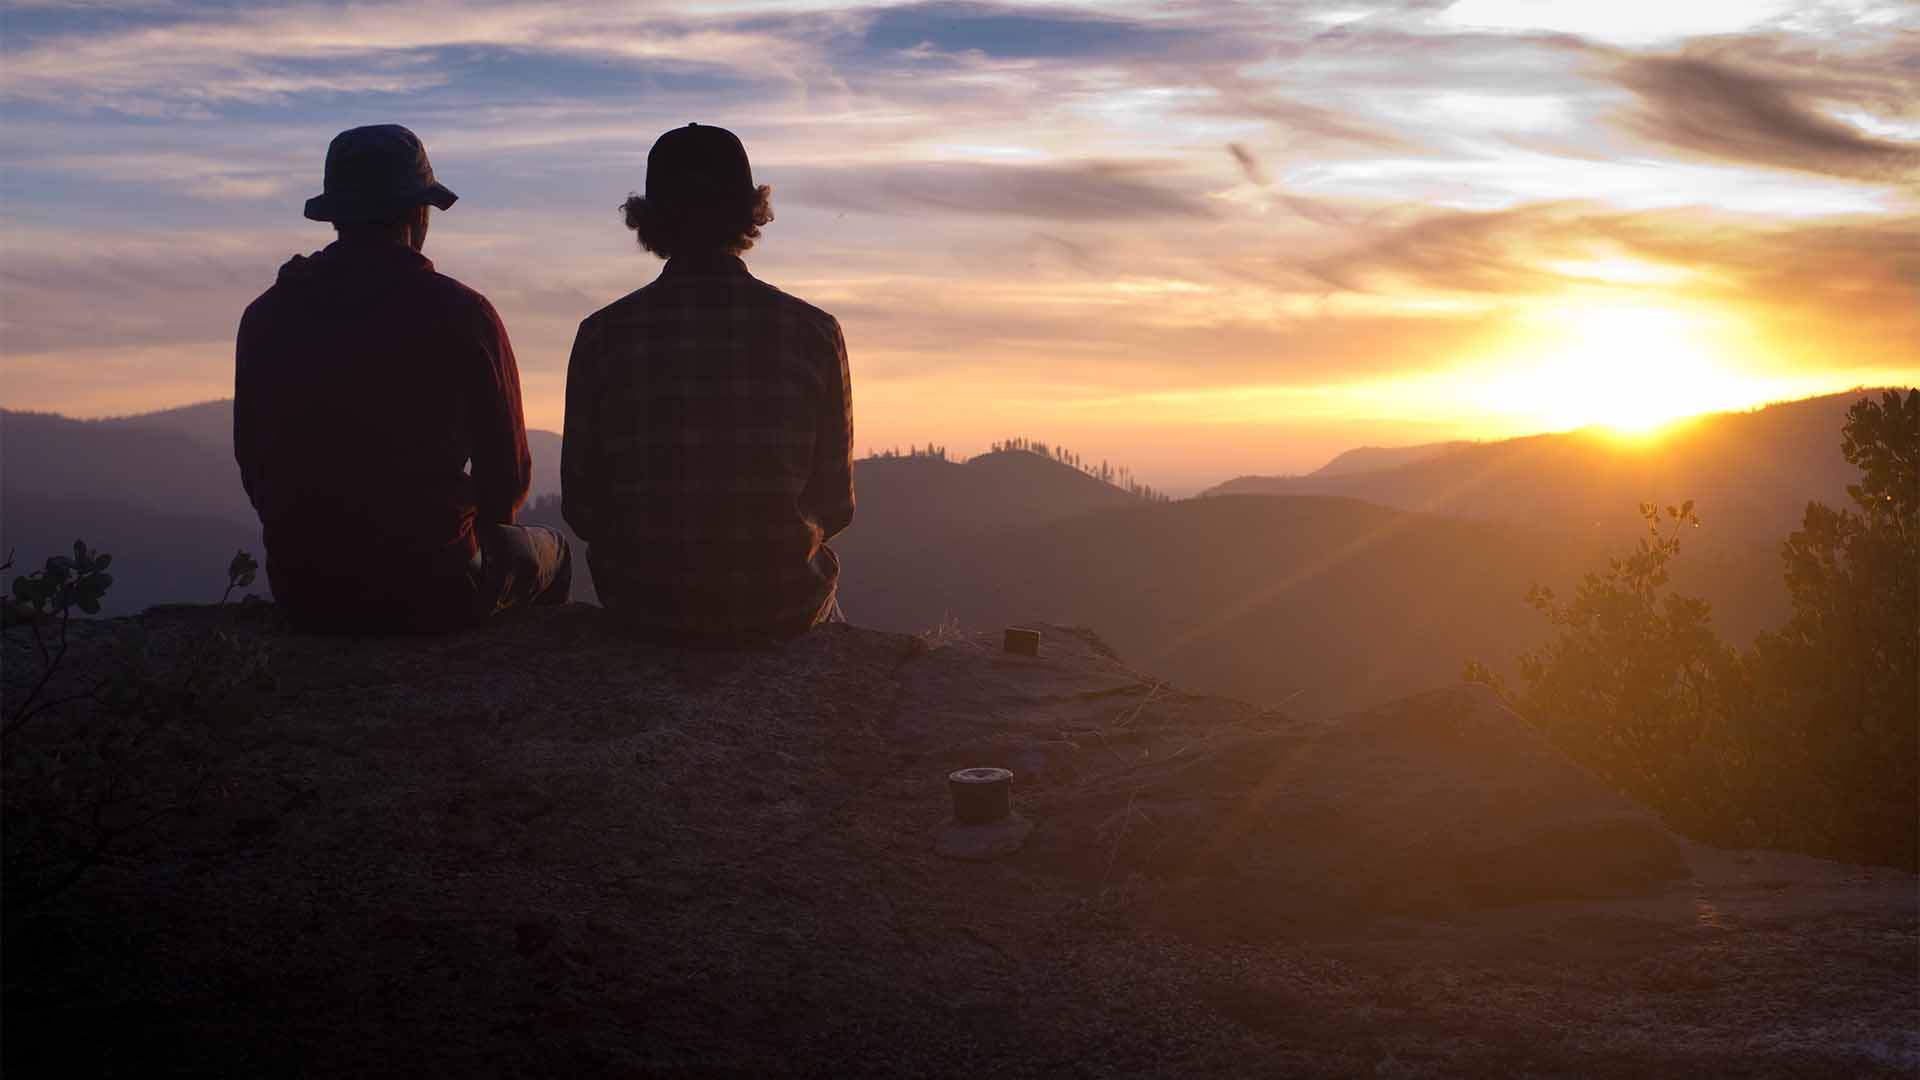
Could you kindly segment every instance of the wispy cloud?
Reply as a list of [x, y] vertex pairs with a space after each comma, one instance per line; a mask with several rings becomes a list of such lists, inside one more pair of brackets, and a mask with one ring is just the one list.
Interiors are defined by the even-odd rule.
[[828, 209], [886, 213], [1004, 214], [1058, 222], [1143, 222], [1163, 218], [1206, 218], [1215, 215], [1201, 191], [1182, 190], [1167, 167], [1125, 162], [1065, 162], [1034, 165], [923, 163], [834, 170], [789, 169], [783, 194], [802, 203]]
[[[1630, 127], [1639, 134], [1680, 149], [1731, 160], [1869, 180], [1920, 183], [1920, 144], [1875, 137], [1820, 110], [1819, 81], [1766, 73], [1714, 58], [1683, 55], [1637, 57], [1620, 67], [1619, 81], [1638, 96], [1642, 106], [1629, 116]], [[1919, 45], [1912, 58], [1920, 69]]]
[[1440, 295], [1481, 294], [1510, 299], [1535, 297], [1549, 302], [1571, 286], [1642, 304], [1708, 306], [1735, 314], [1750, 327], [1789, 330], [1782, 335], [1754, 334], [1811, 360], [1823, 346], [1870, 366], [1910, 371], [1920, 364], [1920, 220], [1920, 215], [1785, 222], [1747, 216], [1674, 211], [1628, 212], [1575, 203], [1532, 206], [1506, 211], [1421, 214], [1406, 222], [1374, 228], [1368, 239], [1308, 265], [1312, 274], [1332, 287], [1393, 295], [1421, 292]]
[[[657, 267], [621, 228], [613, 206], [641, 184], [653, 135], [691, 119], [741, 131], [779, 215], [751, 257], [756, 272], [841, 314], [853, 344], [865, 433], [965, 445], [977, 430], [934, 431], [927, 401], [1104, 415], [1151, 399], [1154, 422], [1179, 422], [1179, 402], [1282, 398], [1466, 369], [1530, 312], [1598, 296], [1612, 303], [1709, 306], [1743, 330], [1741, 363], [1920, 370], [1917, 165], [1920, 11], [1886, 0], [1651, 5], [1419, 0], [1155, 0], [886, 3], [863, 0], [712, 0], [683, 4], [606, 0], [435, 0], [422, 4], [74, 3], [13, 4], [0, 45], [0, 162], [9, 182], [0, 217], [7, 403], [63, 407], [87, 380], [52, 376], [63, 358], [125, 374], [165, 354], [215, 386], [237, 313], [289, 254], [322, 246], [330, 234], [298, 217], [333, 132], [358, 123], [398, 121], [416, 128], [461, 202], [432, 233], [430, 256], [494, 298], [513, 330], [535, 419], [555, 426], [567, 343], [583, 314], [646, 281]], [[144, 393], [186, 385], [156, 373]]]
[[209, 201], [262, 200], [286, 194], [294, 186], [286, 164], [252, 165], [226, 158], [179, 152], [115, 152], [110, 150], [96, 153], [71, 153], [55, 154], [15, 163], [42, 169], [98, 178], [115, 183], [166, 186], [188, 196]]
[[224, 103], [273, 104], [312, 94], [407, 94], [443, 86], [449, 76], [436, 61], [436, 49], [485, 47], [793, 73], [818, 61], [817, 45], [785, 23], [756, 29], [728, 19], [698, 24], [618, 3], [517, 4], [451, 0], [439, 3], [388, 6], [299, 4], [267, 9], [217, 10], [97, 32], [48, 35], [9, 52], [0, 70], [0, 96], [143, 115]]

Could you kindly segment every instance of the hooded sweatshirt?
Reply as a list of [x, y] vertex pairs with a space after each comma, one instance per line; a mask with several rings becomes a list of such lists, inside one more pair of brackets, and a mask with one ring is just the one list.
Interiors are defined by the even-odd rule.
[[311, 256], [296, 256], [283, 266], [275, 284], [247, 308], [239, 327], [236, 359], [235, 452], [244, 486], [262, 521], [272, 590], [296, 619], [320, 628], [429, 629], [460, 621], [471, 602], [475, 524], [511, 523], [529, 488], [531, 472], [515, 358], [500, 318], [484, 296], [435, 271], [430, 260], [405, 245], [341, 240]]

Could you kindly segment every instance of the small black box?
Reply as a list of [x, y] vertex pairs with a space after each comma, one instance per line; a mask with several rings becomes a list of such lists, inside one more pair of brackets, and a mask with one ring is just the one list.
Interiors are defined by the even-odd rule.
[[1010, 627], [1005, 629], [1004, 650], [1007, 652], [1030, 657], [1038, 657], [1040, 648], [1041, 634], [1038, 630], [1016, 627]]

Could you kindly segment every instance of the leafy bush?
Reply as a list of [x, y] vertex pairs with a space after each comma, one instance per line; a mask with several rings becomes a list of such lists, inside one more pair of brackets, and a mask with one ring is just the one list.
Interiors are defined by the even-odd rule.
[[[68, 632], [73, 610], [97, 615], [100, 600], [114, 580], [107, 572], [112, 556], [90, 550], [83, 541], [75, 540], [72, 557], [54, 556], [47, 559], [44, 569], [15, 577], [0, 613], [0, 626], [28, 625], [32, 630], [39, 671], [25, 696], [8, 709], [2, 735], [9, 737], [36, 716], [78, 697], [48, 701], [43, 694], [64, 660], [69, 646]], [[52, 641], [42, 627], [51, 622], [58, 630]], [[11, 568], [13, 560], [9, 556], [0, 569]]]
[[1920, 389], [1859, 401], [1850, 411], [1841, 448], [1848, 461], [1862, 469], [1862, 482], [1848, 487], [1850, 508], [1808, 504], [1801, 527], [1781, 545], [1792, 615], [1781, 629], [1759, 636], [1748, 659], [1757, 719], [1756, 781], [1782, 805], [1804, 808], [1775, 822], [1777, 840], [1843, 857], [1915, 865], [1920, 830], [1920, 554]]
[[1801, 526], [1782, 545], [1784, 572], [1794, 609], [1789, 621], [1741, 654], [1719, 641], [1708, 604], [1666, 588], [1683, 530], [1699, 525], [1690, 505], [1640, 508], [1649, 530], [1634, 551], [1585, 576], [1568, 602], [1536, 585], [1527, 598], [1558, 632], [1545, 649], [1518, 659], [1522, 689], [1511, 690], [1483, 664], [1468, 662], [1467, 678], [1492, 684], [1573, 757], [1658, 811], [1680, 830], [1716, 842], [1780, 846], [1833, 857], [1914, 867], [1920, 860], [1916, 762], [1920, 757], [1920, 437], [1920, 390], [1855, 403], [1843, 432], [1842, 453], [1864, 473], [1841, 510], [1809, 502]]
[[1667, 813], [1678, 826], [1697, 833], [1721, 833], [1731, 795], [1723, 736], [1736, 695], [1738, 657], [1714, 635], [1708, 602], [1666, 590], [1670, 563], [1680, 553], [1682, 530], [1699, 527], [1691, 503], [1661, 510], [1648, 503], [1640, 507], [1648, 532], [1629, 555], [1611, 559], [1605, 572], [1586, 574], [1571, 599], [1563, 601], [1550, 589], [1535, 585], [1526, 598], [1560, 632], [1542, 651], [1521, 657], [1518, 667], [1526, 689], [1523, 709], [1563, 748], [1619, 788]]
[[[76, 540], [73, 557], [55, 556], [42, 570], [14, 578], [5, 611], [9, 634], [24, 626], [30, 636], [25, 658], [34, 666], [22, 695], [6, 702], [0, 769], [5, 828], [0, 838], [0, 882], [9, 919], [59, 893], [159, 817], [191, 810], [215, 771], [198, 728], [238, 716], [265, 675], [265, 650], [230, 634], [219, 624], [187, 641], [185, 656], [156, 672], [139, 623], [116, 626], [111, 649], [89, 648], [86, 666], [71, 671], [67, 656], [74, 639], [74, 612], [93, 614], [113, 579], [105, 572], [112, 559]], [[255, 579], [257, 565], [241, 551], [231, 561], [220, 608]]]

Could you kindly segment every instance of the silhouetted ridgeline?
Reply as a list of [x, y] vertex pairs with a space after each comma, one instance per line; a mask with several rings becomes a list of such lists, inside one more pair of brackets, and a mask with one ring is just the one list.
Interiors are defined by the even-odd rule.
[[[230, 411], [224, 443], [200, 437], [212, 406], [125, 420], [84, 422], [47, 414], [0, 412], [0, 551], [15, 551], [22, 569], [37, 568], [46, 556], [64, 552], [77, 537], [116, 556], [118, 583], [103, 605], [108, 614], [136, 612], [153, 603], [214, 600], [224, 579], [223, 567], [238, 548], [260, 551], [258, 523], [240, 485], [231, 450]], [[145, 420], [183, 420], [182, 428]]]
[[[963, 461], [949, 460], [941, 449], [914, 447], [905, 452], [884, 451], [856, 462], [857, 510], [854, 527], [833, 542], [846, 566], [842, 581], [843, 595], [861, 606], [856, 622], [913, 633], [936, 624], [957, 595], [978, 585], [959, 565], [947, 565], [947, 555], [956, 543], [1104, 509], [1141, 504], [1145, 499], [1095, 475], [1071, 468], [1047, 455], [1027, 450], [997, 450]], [[566, 529], [557, 495], [538, 499], [521, 515], [525, 522]], [[574, 600], [595, 601], [589, 568], [580, 562], [575, 569]]]
[[[1341, 498], [1229, 498], [1171, 503], [1151, 502], [1047, 457], [1017, 450], [994, 452], [960, 463], [922, 454], [863, 459], [857, 466], [860, 504], [855, 526], [834, 542], [843, 562], [842, 604], [856, 624], [915, 634], [942, 625], [976, 630], [1053, 617], [1111, 629], [1108, 639], [1180, 682], [1320, 716], [1453, 681], [1468, 655], [1508, 659], [1538, 644], [1544, 633], [1518, 601], [1533, 581], [1567, 584], [1604, 557], [1599, 537], [1401, 512]], [[557, 497], [547, 496], [525, 510], [523, 520], [565, 529]], [[574, 600], [593, 602], [592, 577], [583, 563], [575, 568]]]
[[1769, 406], [1752, 412], [1709, 415], [1680, 423], [1651, 441], [1623, 439], [1595, 429], [1482, 443], [1446, 443], [1395, 451], [1357, 451], [1342, 455], [1320, 471], [1303, 477], [1245, 476], [1216, 486], [1202, 495], [1299, 494], [1341, 495], [1409, 510], [1623, 532], [1638, 528], [1631, 509], [1642, 501], [1673, 503], [1692, 498], [1708, 530], [1703, 538], [1760, 536], [1775, 540], [1796, 526], [1807, 500], [1840, 501], [1855, 472], [1841, 456], [1837, 435], [1853, 402], [1880, 392], [1864, 390]]
[[[1064, 465], [1145, 500], [1159, 502], [1171, 501], [1171, 496], [1135, 479], [1129, 466], [1115, 465], [1103, 459], [1097, 462], [1088, 460], [1062, 446], [1024, 437], [1018, 437], [994, 442], [985, 457], [1007, 453], [1027, 453]], [[923, 447], [912, 443], [904, 453], [897, 446], [877, 453], [870, 452], [865, 460], [878, 462], [921, 458], [950, 462], [947, 447], [930, 443]]]
[[[1451, 441], [1405, 447], [1360, 447], [1339, 454], [1325, 465], [1311, 473], [1311, 477], [1322, 478], [1398, 467], [1435, 457], [1478, 444], [1471, 441]], [[1241, 478], [1226, 485], [1221, 485], [1221, 489], [1250, 480], [1256, 480], [1265, 478]]]
[[[1689, 533], [1675, 583], [1712, 601], [1722, 637], [1740, 646], [1787, 614], [1778, 550], [1809, 499], [1840, 501], [1855, 473], [1837, 450], [1845, 411], [1860, 395], [1842, 395], [1699, 420], [1678, 435], [1656, 469], [1648, 452], [1586, 434], [1413, 448], [1424, 460], [1371, 471], [1328, 470], [1271, 489], [1307, 492], [1319, 487], [1351, 496], [1209, 499], [1164, 505], [1076, 497], [1075, 473], [1041, 456], [1000, 457], [991, 479], [954, 463], [905, 458], [861, 463], [862, 515], [838, 545], [849, 567], [842, 587], [850, 616], [869, 625], [912, 632], [952, 620], [977, 629], [1042, 616], [1097, 626], [1125, 652], [1182, 682], [1311, 713], [1355, 707], [1451, 679], [1467, 655], [1503, 662], [1540, 644], [1544, 633], [1520, 602], [1534, 582], [1565, 591], [1637, 528], [1639, 502], [1696, 500], [1706, 527]], [[1449, 508], [1446, 515], [1409, 508]]]
[[[1656, 475], [1644, 453], [1579, 435], [1345, 454], [1315, 476], [1281, 483], [1276, 490], [1326, 490], [1346, 496], [1155, 503], [1115, 486], [1119, 471], [1028, 439], [962, 463], [919, 448], [858, 463], [858, 517], [836, 544], [844, 560], [844, 605], [858, 624], [915, 633], [954, 619], [975, 630], [1040, 616], [1097, 626], [1124, 650], [1178, 681], [1308, 713], [1354, 707], [1452, 680], [1468, 655], [1499, 663], [1537, 645], [1542, 631], [1519, 601], [1534, 581], [1562, 588], [1601, 562], [1642, 501], [1696, 499], [1706, 527], [1689, 534], [1677, 584], [1712, 600], [1722, 637], [1738, 645], [1785, 615], [1777, 547], [1808, 498], [1835, 500], [1849, 478], [1836, 439], [1849, 395], [1700, 420], [1674, 440]], [[229, 451], [230, 404], [213, 403], [121, 421], [81, 422], [28, 414], [4, 415], [5, 481], [0, 500], [7, 544], [34, 561], [80, 537], [117, 556], [110, 614], [161, 601], [208, 600], [234, 547], [260, 548]], [[537, 479], [527, 521], [561, 525], [555, 491], [559, 436], [532, 433]], [[1398, 467], [1347, 472], [1347, 466], [1398, 461], [1405, 452], [1430, 456]], [[592, 599], [585, 572], [577, 574], [575, 599]]]
[[[226, 562], [238, 548], [263, 555], [257, 518], [243, 491], [232, 451], [232, 402], [223, 400], [129, 417], [100, 420], [75, 420], [53, 414], [0, 410], [0, 551], [14, 550], [26, 566], [69, 547], [77, 537], [115, 556], [117, 580], [104, 605], [105, 614], [129, 614], [156, 603], [207, 601], [217, 594]], [[528, 432], [535, 463], [534, 493], [558, 492], [560, 436], [552, 432]]]

